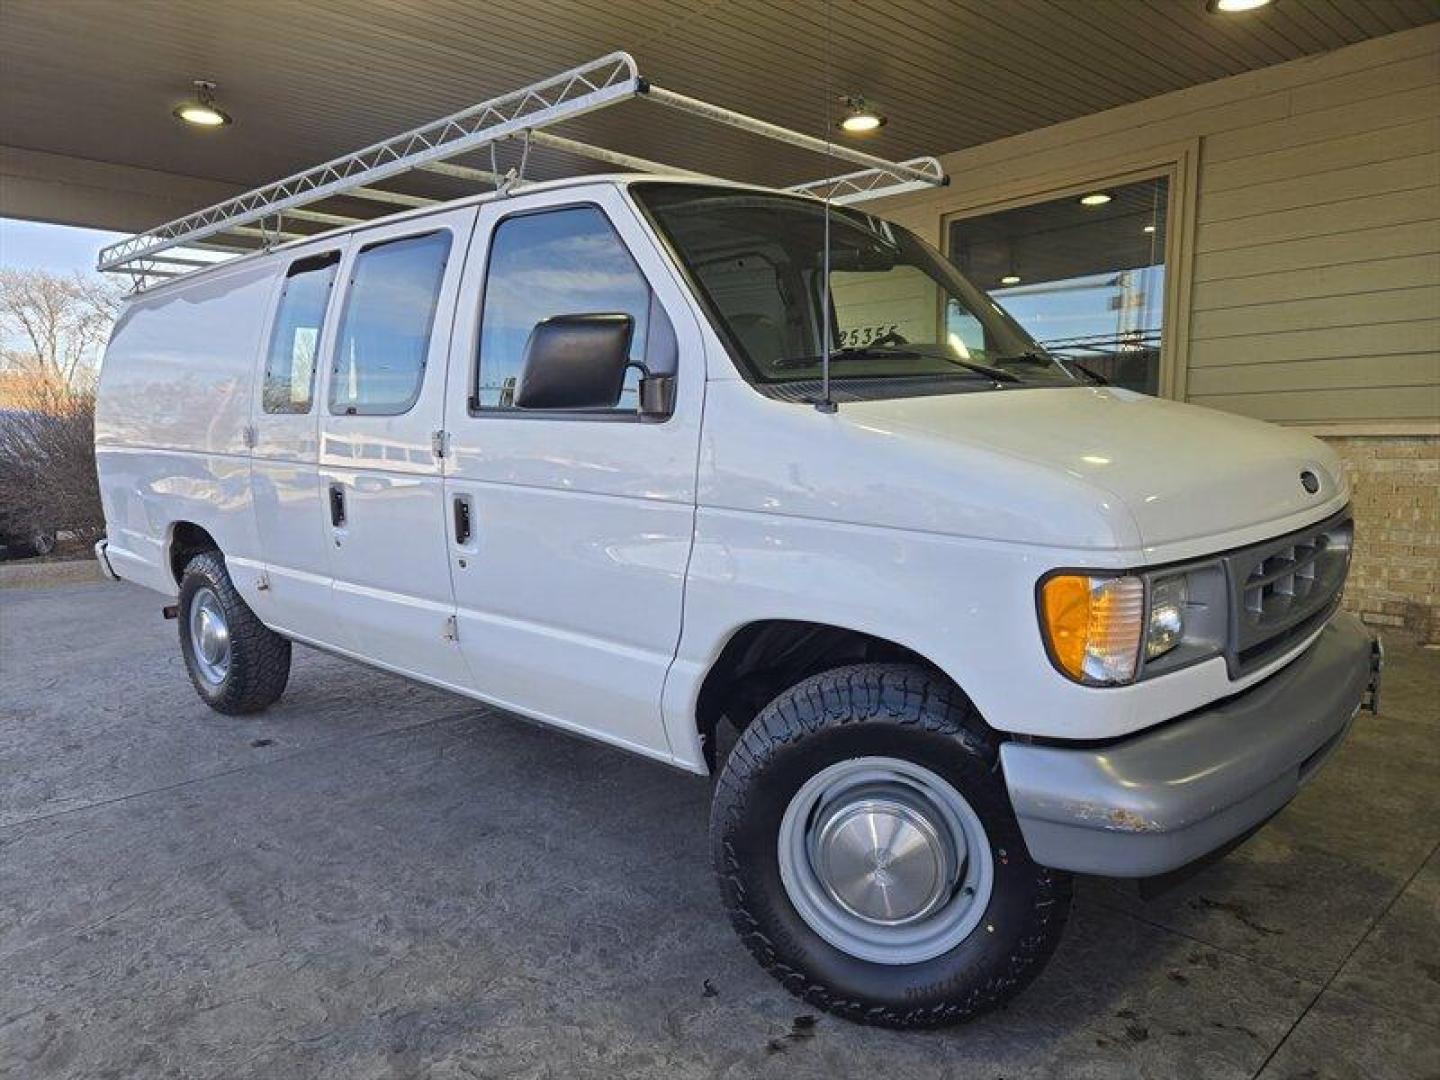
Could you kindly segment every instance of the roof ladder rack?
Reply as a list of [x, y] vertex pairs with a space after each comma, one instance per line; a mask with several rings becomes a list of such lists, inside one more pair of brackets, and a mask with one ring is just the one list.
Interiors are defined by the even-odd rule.
[[[892, 167], [872, 168], [790, 186], [783, 190], [801, 194], [808, 194], [841, 205], [910, 192], [948, 183], [948, 179], [939, 160], [932, 156], [911, 159]], [[928, 173], [927, 179], [916, 179], [914, 171]], [[902, 173], [901, 167], [909, 171]]]
[[[542, 146], [640, 172], [670, 172], [710, 179], [703, 174], [555, 135], [546, 128], [625, 100], [639, 99], [856, 165], [862, 170], [788, 188], [842, 204], [945, 183], [944, 171], [934, 157], [895, 162], [655, 86], [642, 78], [631, 54], [619, 50], [507, 94], [501, 95], [372, 145], [215, 204], [104, 248], [97, 258], [98, 270], [130, 274], [140, 288], [151, 278], [171, 276], [186, 265], [202, 262], [164, 253], [181, 248], [220, 248], [232, 237], [259, 241], [266, 247], [305, 235], [281, 230], [286, 213], [294, 220], [341, 227], [364, 219], [305, 207], [331, 198], [344, 197], [409, 208], [433, 206], [441, 200], [375, 187], [382, 181], [414, 171], [491, 184], [503, 192], [520, 180], [530, 145]], [[494, 148], [508, 139], [525, 141], [521, 168], [501, 175]], [[492, 169], [455, 164], [447, 159], [489, 147]]]

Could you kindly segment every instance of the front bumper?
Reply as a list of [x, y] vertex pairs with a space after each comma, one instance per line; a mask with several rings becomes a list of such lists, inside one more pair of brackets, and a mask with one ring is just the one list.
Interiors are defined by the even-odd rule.
[[1333, 618], [1306, 652], [1264, 681], [1234, 697], [1148, 732], [1094, 749], [1074, 749], [1010, 742], [1001, 745], [1001, 762], [1011, 799], [1032, 859], [1053, 868], [1118, 877], [1144, 877], [1166, 873], [1201, 858], [1258, 825], [1285, 805], [1342, 741], [1357, 711], [1378, 702], [1381, 659], [1378, 643], [1354, 615], [1340, 614]]

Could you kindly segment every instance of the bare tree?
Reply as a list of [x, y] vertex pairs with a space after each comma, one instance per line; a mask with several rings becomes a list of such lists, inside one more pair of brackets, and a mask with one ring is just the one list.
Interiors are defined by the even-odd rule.
[[0, 340], [5, 368], [39, 376], [41, 381], [54, 381], [66, 386], [88, 386], [93, 382], [96, 361], [116, 316], [121, 292], [106, 281], [75, 275], [65, 276], [34, 269], [0, 268]]
[[104, 524], [94, 456], [94, 398], [90, 392], [72, 388], [56, 380], [33, 379], [9, 409], [0, 410], [0, 534], [19, 537], [68, 531], [88, 540], [102, 533]]
[[3, 408], [0, 417], [0, 542], [67, 531], [89, 538], [104, 529], [93, 453], [94, 381], [98, 357], [117, 312], [120, 292], [103, 280], [24, 269], [0, 268], [0, 369], [5, 375]]

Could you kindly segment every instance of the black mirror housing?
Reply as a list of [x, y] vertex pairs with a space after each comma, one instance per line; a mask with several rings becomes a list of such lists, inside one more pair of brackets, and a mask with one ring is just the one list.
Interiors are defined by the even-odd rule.
[[515, 408], [535, 410], [586, 410], [614, 408], [619, 401], [629, 363], [629, 351], [635, 325], [632, 317], [624, 313], [554, 315], [536, 324], [529, 336], [513, 401]]

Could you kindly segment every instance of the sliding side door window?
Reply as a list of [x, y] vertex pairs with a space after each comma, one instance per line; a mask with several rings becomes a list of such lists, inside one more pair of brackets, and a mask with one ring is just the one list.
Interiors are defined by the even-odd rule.
[[451, 232], [443, 230], [420, 235], [385, 241], [363, 248], [356, 258], [351, 273], [331, 379], [331, 412], [339, 414], [395, 415], [407, 412], [417, 399], [422, 385], [436, 310], [451, 244]]

